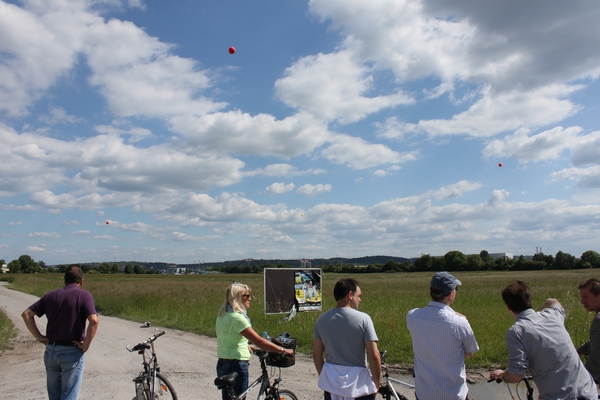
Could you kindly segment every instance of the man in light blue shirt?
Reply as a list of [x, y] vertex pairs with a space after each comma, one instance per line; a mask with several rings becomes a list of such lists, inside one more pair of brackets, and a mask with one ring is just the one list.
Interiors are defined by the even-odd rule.
[[462, 283], [449, 273], [444, 271], [436, 273], [433, 277], [430, 284], [430, 295], [432, 300], [425, 308], [409, 310], [407, 317], [407, 326], [411, 334], [414, 354], [415, 388], [417, 400], [463, 400], [467, 399], [466, 373], [464, 359], [472, 356], [479, 348], [472, 330], [466, 317], [456, 312], [450, 307], [456, 298], [457, 286]]
[[506, 343], [509, 356], [507, 370], [495, 370], [490, 373], [490, 379], [501, 379], [510, 383], [518, 383], [529, 370], [539, 391], [541, 400], [590, 400], [598, 398], [598, 393], [592, 377], [581, 361], [564, 325], [566, 313], [557, 299], [548, 298], [539, 313], [532, 309], [533, 295], [529, 287], [523, 281], [515, 281], [502, 290], [502, 297], [509, 311], [515, 318], [515, 322], [509, 329], [506, 335]]

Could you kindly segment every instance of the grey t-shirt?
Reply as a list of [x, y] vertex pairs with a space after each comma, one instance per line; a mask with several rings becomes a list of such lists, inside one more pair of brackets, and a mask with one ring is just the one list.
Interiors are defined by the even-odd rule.
[[321, 340], [324, 344], [326, 356], [326, 362], [339, 365], [367, 367], [365, 343], [378, 340], [372, 321], [369, 315], [349, 307], [339, 307], [328, 311], [322, 315], [317, 321], [314, 327], [314, 333], [313, 338]]

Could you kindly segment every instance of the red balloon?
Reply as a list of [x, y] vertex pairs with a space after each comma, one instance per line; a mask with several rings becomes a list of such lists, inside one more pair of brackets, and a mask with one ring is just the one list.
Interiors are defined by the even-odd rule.
[[498, 166], [501, 167], [504, 165], [501, 163], [499, 163]]
[[228, 48], [230, 49], [228, 50], [230, 54], [234, 54], [236, 51], [235, 47], [232, 46]]
[[109, 223], [109, 221], [106, 221], [107, 226]]

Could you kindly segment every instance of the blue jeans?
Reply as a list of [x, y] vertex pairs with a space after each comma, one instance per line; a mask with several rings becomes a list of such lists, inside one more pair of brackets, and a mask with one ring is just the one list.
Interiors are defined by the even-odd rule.
[[84, 353], [79, 347], [73, 346], [47, 345], [44, 357], [44, 363], [46, 368], [47, 378], [47, 388], [49, 400], [77, 400], [82, 381], [84, 366]]
[[[248, 361], [234, 360], [227, 360], [219, 359], [217, 365], [217, 376], [220, 377], [236, 371], [238, 375], [235, 381], [234, 392], [238, 395], [247, 389], [248, 385], [248, 376], [249, 378], [248, 369], [249, 365]], [[229, 396], [228, 392], [225, 388], [222, 392], [222, 400], [229, 400]]]

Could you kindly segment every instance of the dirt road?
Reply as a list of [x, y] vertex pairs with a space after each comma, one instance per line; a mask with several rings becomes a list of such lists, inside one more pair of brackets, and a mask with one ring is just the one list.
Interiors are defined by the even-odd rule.
[[[113, 399], [130, 400], [135, 395], [132, 380], [141, 370], [141, 356], [127, 351], [124, 346], [137, 344], [154, 334], [153, 328], [140, 328], [141, 322], [134, 322], [100, 315], [100, 325], [96, 336], [85, 358], [85, 370], [80, 399], [108, 400]], [[13, 344], [14, 349], [0, 353], [0, 399], [31, 400], [46, 400], [45, 373], [43, 362], [44, 346], [36, 341], [27, 330], [20, 316], [25, 309], [36, 301], [37, 297], [12, 290], [0, 285], [0, 305], [19, 331]], [[167, 334], [159, 338], [155, 343], [161, 369], [172, 383], [180, 400], [220, 399], [220, 393], [213, 384], [216, 373], [216, 339], [174, 330], [167, 330]], [[300, 399], [313, 400], [322, 399], [322, 393], [317, 387], [317, 375], [311, 359], [307, 356], [297, 355], [295, 366], [282, 370], [283, 381], [281, 387], [289, 389], [296, 393]], [[257, 359], [252, 358], [249, 378], [256, 378], [260, 373]], [[46, 320], [36, 319], [40, 328], [44, 332]], [[415, 398], [410, 393], [408, 398]]]

